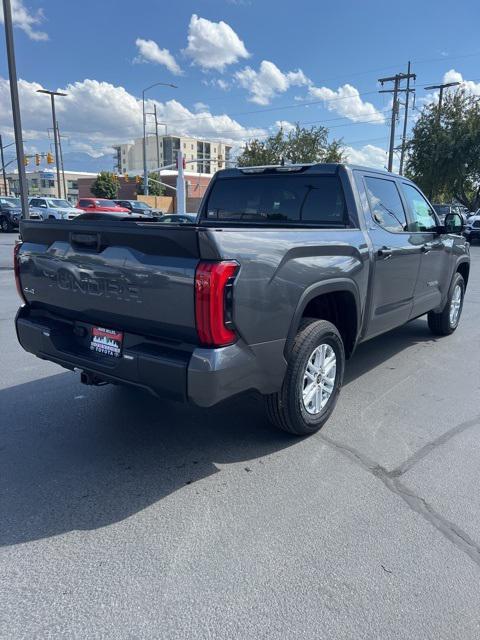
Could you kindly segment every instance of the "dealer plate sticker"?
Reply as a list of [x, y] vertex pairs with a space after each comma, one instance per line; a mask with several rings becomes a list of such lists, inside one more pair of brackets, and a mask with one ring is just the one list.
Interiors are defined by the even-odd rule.
[[90, 349], [91, 350], [106, 356], [115, 357], [120, 357], [122, 348], [123, 338], [123, 333], [118, 331], [99, 327], [92, 327], [92, 332], [91, 336]]

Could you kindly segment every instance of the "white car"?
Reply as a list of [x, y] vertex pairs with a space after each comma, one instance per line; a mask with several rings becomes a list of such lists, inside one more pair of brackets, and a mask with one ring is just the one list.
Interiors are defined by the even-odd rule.
[[480, 240], [480, 215], [478, 211], [472, 216], [468, 218], [466, 225], [465, 225], [463, 233], [466, 239], [472, 242], [476, 240]]
[[60, 220], [71, 220], [84, 213], [84, 211], [75, 207], [69, 202], [63, 199], [33, 197], [29, 199], [30, 215], [30, 219], [45, 220], [51, 219]]

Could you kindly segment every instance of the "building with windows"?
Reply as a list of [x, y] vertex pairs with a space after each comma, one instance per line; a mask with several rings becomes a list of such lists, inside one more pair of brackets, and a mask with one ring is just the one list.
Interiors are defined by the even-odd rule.
[[[56, 168], [49, 168], [26, 172], [29, 196], [48, 197], [58, 197], [57, 180]], [[96, 179], [97, 173], [71, 171], [64, 171], [66, 194], [64, 193], [63, 182], [63, 178], [61, 173], [61, 197], [65, 198], [74, 204], [78, 199], [78, 180], [81, 178], [87, 178]], [[7, 173], [7, 180], [9, 185], [9, 189], [11, 194], [19, 195], [20, 190], [18, 171]]]
[[[170, 166], [176, 163], [178, 152], [181, 150], [185, 159], [187, 171], [210, 175], [230, 164], [232, 146], [219, 141], [207, 140], [171, 135], [160, 136], [150, 135], [146, 139], [147, 168], [150, 172], [161, 166]], [[139, 138], [132, 143], [121, 144], [115, 146], [115, 169], [124, 174], [143, 174], [143, 138]]]

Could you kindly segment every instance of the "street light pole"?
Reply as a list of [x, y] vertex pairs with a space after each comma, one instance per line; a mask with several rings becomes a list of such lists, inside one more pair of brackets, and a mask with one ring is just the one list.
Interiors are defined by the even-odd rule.
[[49, 95], [51, 99], [52, 119], [54, 137], [55, 147], [55, 156], [57, 176], [57, 193], [59, 198], [62, 198], [61, 191], [60, 168], [59, 148], [58, 137], [58, 130], [56, 118], [55, 105], [55, 96], [66, 96], [66, 93], [52, 91], [41, 89], [36, 92], [43, 93]]
[[4, 187], [4, 195], [6, 196], [8, 195], [7, 190], [7, 182], [5, 166], [3, 147], [2, 137], [0, 133], [0, 157], [2, 168], [3, 179]]
[[10, 0], [3, 0], [3, 7], [5, 31], [9, 76], [12, 110], [17, 158], [17, 163], [20, 187], [22, 214], [25, 219], [29, 219], [28, 190], [25, 168], [23, 160], [24, 153], [23, 148], [22, 130], [20, 110], [14, 45], [12, 15]]
[[147, 87], [142, 90], [142, 104], [143, 126], [143, 163], [144, 167], [143, 194], [147, 196], [149, 192], [148, 187], [148, 179], [147, 158], [146, 135], [146, 125], [145, 102], [145, 93], [152, 88], [159, 86], [167, 86], [173, 88], [179, 88], [175, 85], [170, 83], [157, 82]]

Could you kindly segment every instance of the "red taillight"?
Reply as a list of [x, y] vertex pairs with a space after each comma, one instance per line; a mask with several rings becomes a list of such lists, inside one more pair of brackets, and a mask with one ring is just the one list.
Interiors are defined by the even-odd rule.
[[231, 310], [231, 286], [235, 275], [239, 267], [238, 263], [234, 261], [224, 261], [220, 262], [200, 262], [196, 269], [195, 280], [195, 306], [196, 326], [199, 339], [204, 346], [225, 346], [236, 341], [236, 334], [233, 328], [229, 314]]
[[19, 295], [22, 300], [25, 304], [27, 302], [23, 293], [21, 284], [20, 279], [19, 256], [18, 256], [20, 249], [22, 245], [22, 242], [18, 242], [14, 247], [14, 272], [15, 280], [17, 291]]

